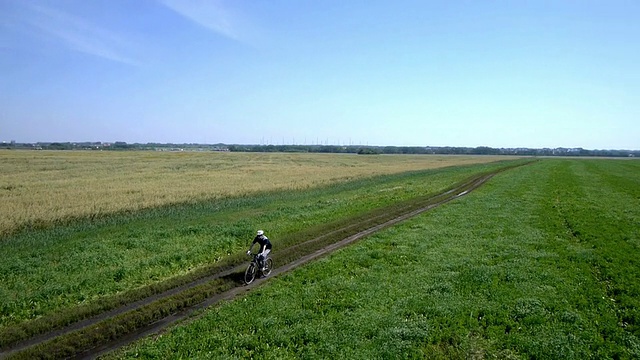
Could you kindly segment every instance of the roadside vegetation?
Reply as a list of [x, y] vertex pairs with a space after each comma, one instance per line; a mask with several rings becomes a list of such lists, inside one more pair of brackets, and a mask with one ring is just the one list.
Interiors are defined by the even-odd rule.
[[640, 162], [631, 160], [588, 160], [547, 159], [501, 173], [473, 193], [360, 241], [312, 264], [273, 279], [255, 291], [205, 311], [201, 317], [123, 349], [107, 358], [262, 358], [271, 359], [326, 358], [372, 359], [379, 358], [437, 358], [571, 359], [602, 358], [624, 359], [640, 357], [640, 226]]
[[[168, 205], [135, 212], [123, 212], [101, 217], [79, 219], [74, 222], [20, 231], [4, 237], [0, 243], [0, 250], [5, 256], [0, 266], [0, 347], [140, 299], [207, 275], [217, 267], [228, 267], [245, 260], [239, 258], [257, 228], [265, 228], [277, 247], [291, 246], [320, 234], [353, 218], [440, 192], [473, 175], [505, 167], [515, 162], [494, 163], [452, 167], [362, 178], [348, 182], [342, 181], [298, 191], [264, 191], [250, 195]], [[214, 289], [227, 286], [213, 284]]]

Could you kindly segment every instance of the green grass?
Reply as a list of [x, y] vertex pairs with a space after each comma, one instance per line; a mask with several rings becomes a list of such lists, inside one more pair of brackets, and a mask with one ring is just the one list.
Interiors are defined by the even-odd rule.
[[640, 358], [640, 335], [638, 318], [640, 265], [640, 163], [636, 161], [598, 160], [562, 160], [552, 159], [504, 172], [468, 196], [381, 232], [289, 274], [274, 279], [256, 291], [207, 311], [202, 317], [162, 335], [141, 341], [111, 356], [115, 358], [265, 358], [269, 359], [326, 358], [370, 359], [383, 358], [438, 358], [563, 359]]
[[307, 239], [297, 238], [297, 234], [312, 235], [307, 229], [322, 231], [327, 224], [336, 223], [400, 202], [438, 192], [471, 175], [502, 167], [509, 163], [496, 163], [389, 175], [295, 192], [273, 192], [206, 202], [167, 206], [134, 213], [124, 212], [120, 214], [78, 221], [70, 225], [46, 229], [25, 230], [0, 240], [0, 250], [5, 256], [0, 266], [0, 345], [78, 320], [99, 312], [150, 295], [205, 274], [212, 267], [243, 252], [257, 228], [265, 228], [277, 248], [280, 242], [290, 245]]

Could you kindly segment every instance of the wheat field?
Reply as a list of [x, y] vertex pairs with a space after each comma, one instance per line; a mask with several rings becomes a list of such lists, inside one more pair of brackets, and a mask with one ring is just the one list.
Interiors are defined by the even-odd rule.
[[234, 196], [246, 196], [256, 192], [302, 189], [371, 176], [478, 163], [494, 162], [505, 158], [496, 156], [461, 156], [393, 155], [366, 156], [351, 154], [189, 152], [163, 152], [141, 151], [113, 152], [83, 151], [28, 151], [0, 150], [2, 168], [0, 172], [0, 235], [6, 235], [28, 224], [48, 224], [67, 219], [114, 213], [125, 210], [133, 211], [169, 204], [191, 202]]

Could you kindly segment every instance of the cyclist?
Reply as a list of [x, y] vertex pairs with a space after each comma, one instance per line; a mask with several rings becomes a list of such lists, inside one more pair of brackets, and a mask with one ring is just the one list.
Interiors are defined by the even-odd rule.
[[254, 244], [259, 243], [258, 264], [260, 266], [261, 270], [265, 270], [264, 264], [267, 257], [270, 252], [272, 247], [271, 243], [268, 238], [264, 234], [264, 230], [257, 230], [257, 234], [252, 243], [247, 253], [249, 256], [254, 245]]

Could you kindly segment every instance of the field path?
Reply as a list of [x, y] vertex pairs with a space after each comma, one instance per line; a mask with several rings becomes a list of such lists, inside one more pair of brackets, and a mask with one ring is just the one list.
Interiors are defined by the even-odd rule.
[[[213, 274], [195, 281], [120, 307], [70, 325], [64, 328], [39, 335], [14, 345], [0, 352], [0, 359], [37, 355], [32, 350], [43, 344], [50, 342], [54, 343], [59, 337], [63, 337], [85, 329], [98, 326], [104, 322], [127, 313], [134, 312], [195, 287], [220, 279], [232, 279], [235, 285], [230, 289], [214, 295], [195, 305], [186, 307], [159, 320], [125, 333], [119, 333], [117, 339], [105, 342], [84, 351], [71, 356], [76, 359], [94, 359], [99, 356], [119, 348], [143, 337], [161, 332], [165, 328], [178, 322], [193, 317], [196, 312], [224, 300], [230, 300], [266, 282], [271, 278], [287, 272], [369, 235], [465, 195], [479, 187], [496, 174], [507, 169], [503, 168], [491, 173], [479, 175], [452, 189], [432, 197], [427, 205], [407, 212], [390, 220], [385, 221], [379, 224], [365, 229], [283, 265], [275, 264], [275, 268], [267, 278], [259, 278], [249, 285], [243, 285], [239, 281], [247, 264], [242, 264], [230, 269]], [[353, 224], [293, 246], [291, 248], [304, 247], [319, 241], [332, 233], [342, 232], [363, 224]], [[46, 348], [40, 357], [50, 357], [52, 353], [46, 353]]]

